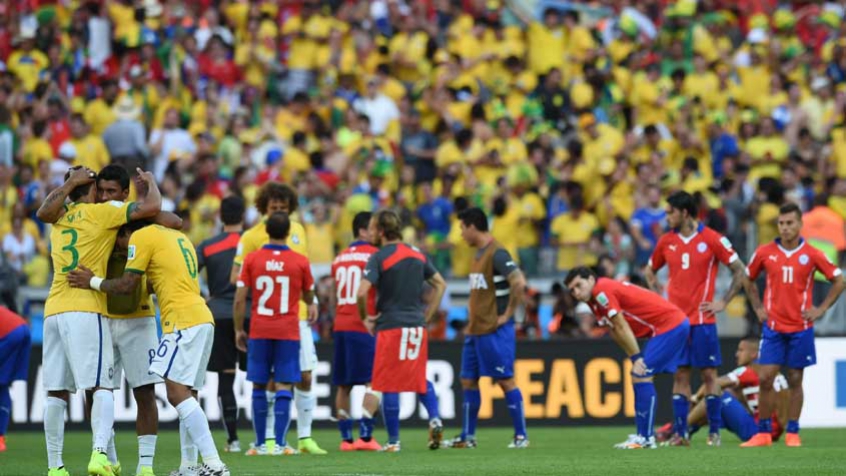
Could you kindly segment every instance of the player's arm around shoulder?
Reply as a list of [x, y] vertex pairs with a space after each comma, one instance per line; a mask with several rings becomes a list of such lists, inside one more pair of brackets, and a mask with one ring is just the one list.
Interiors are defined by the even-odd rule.
[[109, 294], [129, 295], [141, 284], [142, 275], [132, 270], [125, 271], [123, 275], [118, 278], [108, 279], [97, 277], [90, 269], [80, 264], [78, 268], [70, 272], [66, 277], [71, 287], [85, 289], [91, 289]]
[[143, 199], [134, 203], [134, 207], [127, 214], [128, 221], [132, 221], [144, 219], [151, 219], [156, 217], [161, 211], [162, 199], [155, 178], [151, 172], [142, 170], [138, 167], [137, 171], [139, 175], [135, 180], [139, 195], [143, 195]]

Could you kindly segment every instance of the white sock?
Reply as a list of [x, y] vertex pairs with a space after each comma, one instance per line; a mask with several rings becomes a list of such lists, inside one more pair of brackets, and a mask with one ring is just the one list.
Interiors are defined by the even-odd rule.
[[116, 464], [118, 461], [116, 450], [115, 439], [115, 433], [113, 429], [111, 432], [111, 436], [109, 440], [106, 453], [109, 460], [112, 464]]
[[92, 418], [92, 430], [94, 434], [93, 449], [102, 453], [106, 453], [111, 436], [114, 422], [114, 397], [111, 391], [101, 389], [94, 392], [93, 399], [93, 403], [91, 412]]
[[194, 398], [190, 398], [180, 403], [176, 408], [180, 419], [180, 423], [185, 425], [188, 433], [199, 451], [204, 463], [213, 469], [218, 469], [223, 466], [216, 448], [209, 426], [207, 419], [198, 402]]
[[316, 405], [316, 398], [312, 391], [303, 391], [299, 389], [295, 389], [295, 403], [297, 411], [297, 431], [299, 439], [310, 438], [312, 433], [313, 411]]
[[187, 430], [187, 426], [181, 421], [180, 422], [179, 428], [180, 434], [181, 460], [180, 469], [186, 469], [197, 465], [198, 459], [198, 455], [197, 448], [194, 444]]
[[273, 442], [275, 438], [275, 414], [273, 410], [275, 403], [275, 392], [266, 391], [266, 395], [268, 403], [268, 412], [266, 420], [266, 438], [269, 442]]
[[65, 423], [65, 416], [67, 405], [65, 401], [59, 398], [47, 396], [44, 412], [44, 426], [48, 463], [48, 468], [58, 468], [63, 466], [62, 458]]
[[139, 461], [136, 473], [140, 473], [142, 467], [153, 467], [153, 463], [157, 438], [157, 435], [142, 435], [137, 437], [138, 441], [139, 457]]

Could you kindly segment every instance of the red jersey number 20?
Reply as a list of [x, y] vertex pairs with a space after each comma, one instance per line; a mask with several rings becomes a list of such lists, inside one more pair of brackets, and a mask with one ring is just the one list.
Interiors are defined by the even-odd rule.
[[415, 327], [413, 328], [402, 328], [402, 335], [400, 345], [399, 361], [410, 360], [416, 360], [419, 355], [424, 334], [424, 327]]
[[347, 266], [343, 267], [338, 267], [336, 271], [335, 278], [337, 285], [337, 299], [339, 305], [348, 305], [357, 303], [357, 295], [360, 284], [362, 272], [360, 267], [354, 266]]

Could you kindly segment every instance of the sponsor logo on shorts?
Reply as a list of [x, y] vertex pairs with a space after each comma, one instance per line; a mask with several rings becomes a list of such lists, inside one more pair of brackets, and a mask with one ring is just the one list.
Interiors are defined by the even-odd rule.
[[499, 373], [505, 373], [505, 367], [503, 366], [498, 366], [494, 369]]

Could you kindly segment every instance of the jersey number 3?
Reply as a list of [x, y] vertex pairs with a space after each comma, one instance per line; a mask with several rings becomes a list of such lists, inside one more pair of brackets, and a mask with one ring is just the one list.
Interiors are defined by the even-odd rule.
[[423, 338], [424, 327], [416, 327], [412, 328], [402, 328], [402, 333], [400, 345], [399, 361], [410, 360], [416, 360], [419, 355]]
[[276, 313], [267, 307], [267, 302], [274, 293], [276, 284], [280, 285], [279, 314], [287, 314], [289, 310], [290, 277], [286, 276], [277, 276], [275, 280], [269, 276], [259, 276], [256, 281], [256, 289], [262, 292], [258, 304], [257, 310], [258, 314], [265, 316], [272, 316]]

